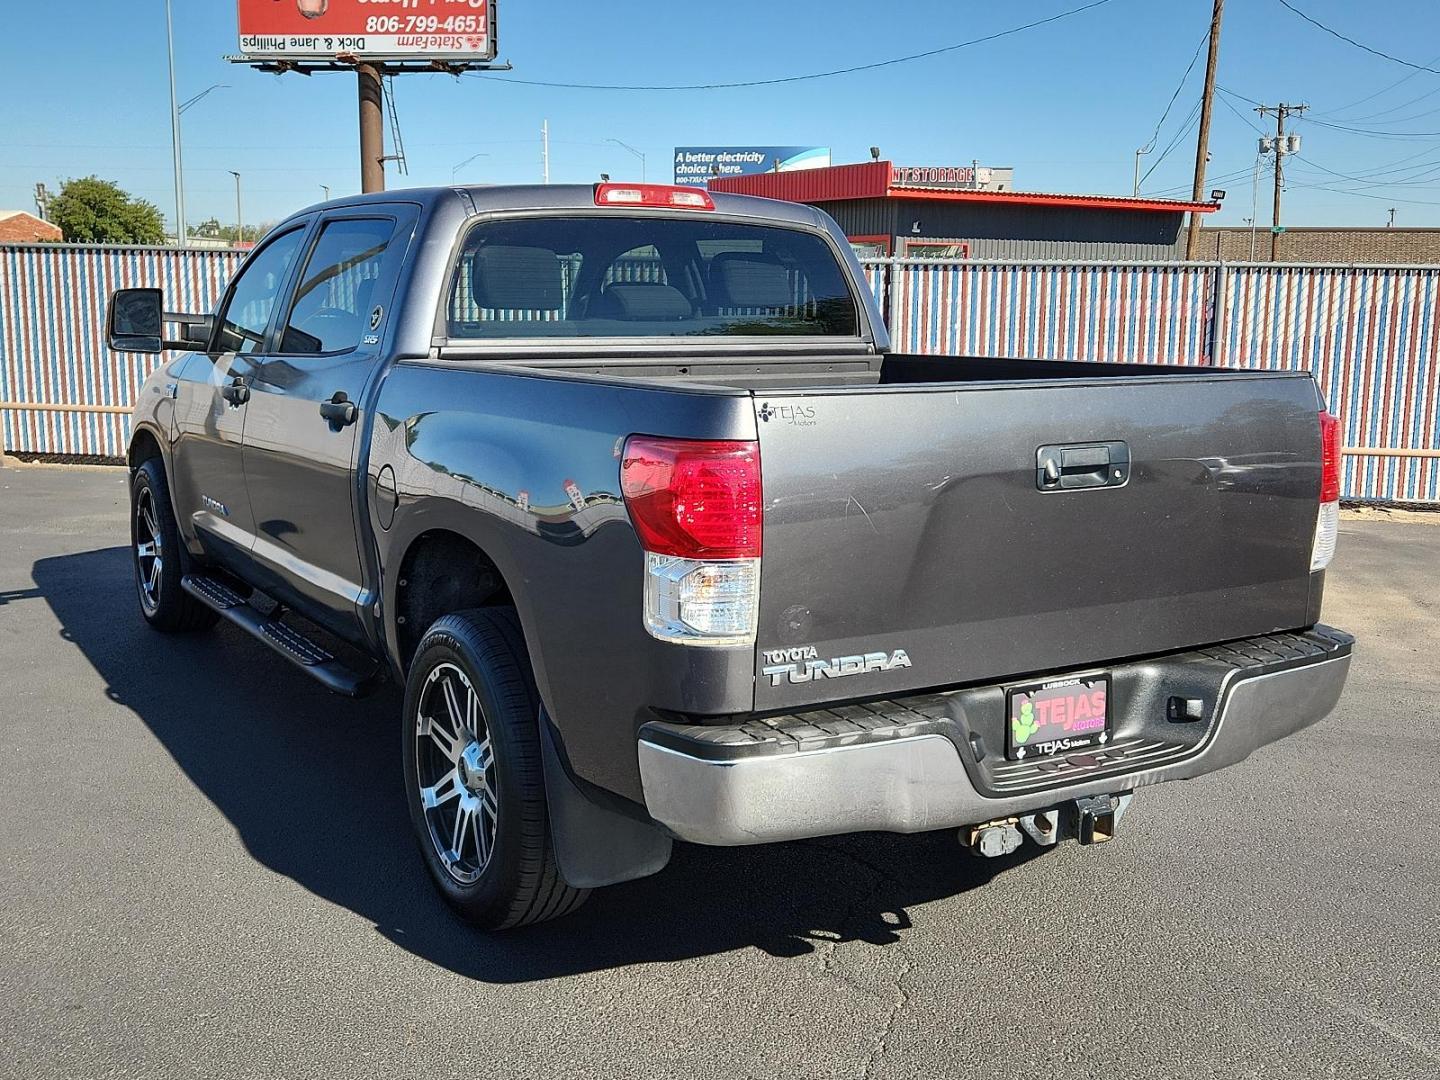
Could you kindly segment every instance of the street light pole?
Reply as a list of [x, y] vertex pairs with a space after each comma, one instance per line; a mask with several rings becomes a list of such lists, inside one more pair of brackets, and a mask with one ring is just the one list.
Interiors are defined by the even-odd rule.
[[459, 170], [470, 164], [472, 162], [483, 156], [489, 156], [488, 152], [481, 152], [473, 155], [452, 167], [452, 176], [451, 183], [454, 184]]
[[238, 242], [244, 243], [244, 232], [243, 217], [241, 197], [241, 174], [236, 171], [230, 170], [231, 174], [235, 179], [236, 191], [237, 233]]
[[646, 182], [646, 157], [644, 153], [617, 138], [607, 138], [608, 142], [614, 143], [639, 158], [641, 169], [641, 183]]
[[171, 0], [165, 2], [172, 129], [172, 142], [178, 247], [183, 249], [188, 247], [183, 186], [183, 172], [180, 113], [177, 93]]

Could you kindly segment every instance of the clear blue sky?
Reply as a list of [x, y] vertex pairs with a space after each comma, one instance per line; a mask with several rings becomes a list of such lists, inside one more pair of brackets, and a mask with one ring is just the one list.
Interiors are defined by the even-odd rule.
[[[622, 139], [647, 153], [650, 179], [668, 179], [670, 150], [678, 144], [829, 145], [837, 162], [862, 160], [871, 144], [904, 164], [1013, 164], [1018, 188], [1128, 194], [1136, 148], [1146, 143], [1206, 30], [1211, 0], [1112, 0], [1098, 8], [1045, 27], [949, 54], [876, 71], [779, 86], [698, 92], [613, 92], [552, 89], [430, 74], [398, 79], [397, 97], [411, 173], [391, 185], [449, 183], [454, 165], [481, 152], [458, 176], [478, 183], [540, 180], [540, 125], [550, 120], [554, 181], [636, 177], [639, 162], [606, 138]], [[875, 61], [977, 37], [1077, 6], [1085, 0], [998, 4], [964, 0], [874, 0], [578, 3], [573, 0], [498, 0], [500, 54], [520, 78], [573, 82], [670, 84], [777, 77]], [[1367, 54], [1308, 25], [1275, 0], [1230, 0], [1221, 41], [1220, 84], [1248, 99], [1310, 103], [1316, 122], [1302, 122], [1303, 158], [1288, 163], [1287, 224], [1380, 225], [1394, 205], [1397, 224], [1440, 226], [1440, 77]], [[0, 147], [0, 208], [33, 208], [32, 185], [93, 173], [115, 180], [173, 214], [163, 0], [70, 0], [68, 4], [11, 3], [0, 48], [0, 92], [7, 110]], [[232, 168], [243, 172], [247, 221], [273, 219], [320, 198], [323, 183], [339, 194], [358, 187], [354, 77], [349, 75], [271, 76], [220, 59], [236, 49], [234, 5], [224, 0], [174, 0], [181, 98], [226, 83], [184, 115], [188, 218], [234, 220]], [[1440, 7], [1431, 0], [1290, 0], [1305, 12], [1369, 46], [1440, 69]], [[1257, 119], [1246, 101], [1217, 105], [1210, 172], [1230, 194], [1218, 223], [1238, 224], [1249, 214]], [[1188, 189], [1195, 142], [1187, 134], [1145, 183], [1148, 192]], [[1197, 103], [1204, 60], [1201, 55], [1143, 168], [1149, 168]], [[1268, 176], [1261, 176], [1261, 221], [1268, 221]]]

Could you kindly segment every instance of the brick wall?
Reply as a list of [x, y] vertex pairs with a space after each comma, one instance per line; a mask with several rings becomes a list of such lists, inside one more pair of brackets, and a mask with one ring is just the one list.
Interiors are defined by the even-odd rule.
[[62, 231], [58, 226], [41, 220], [25, 212], [0, 217], [0, 244], [13, 243], [58, 242], [63, 239]]
[[[1325, 228], [1297, 227], [1288, 229], [1277, 238], [1277, 261], [1290, 263], [1387, 264], [1440, 264], [1440, 229], [1412, 228]], [[1204, 260], [1219, 259], [1228, 262], [1245, 262], [1251, 259], [1251, 231], [1247, 228], [1203, 228], [1197, 258]], [[1263, 226], [1254, 233], [1254, 261], [1270, 261], [1270, 232]]]

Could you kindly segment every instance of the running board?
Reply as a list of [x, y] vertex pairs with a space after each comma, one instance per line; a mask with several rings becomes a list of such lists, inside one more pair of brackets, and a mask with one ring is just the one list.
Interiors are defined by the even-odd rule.
[[280, 608], [271, 616], [264, 615], [221, 580], [203, 575], [185, 575], [180, 583], [186, 592], [291, 662], [334, 693], [353, 698], [366, 696], [379, 681], [379, 667], [368, 673], [358, 672], [342, 663], [314, 642], [280, 620]]

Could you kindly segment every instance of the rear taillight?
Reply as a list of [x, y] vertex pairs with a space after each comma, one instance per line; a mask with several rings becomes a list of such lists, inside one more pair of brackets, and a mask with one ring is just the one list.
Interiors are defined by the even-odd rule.
[[665, 641], [702, 645], [753, 645], [758, 618], [759, 572], [762, 532], [759, 446], [756, 442], [728, 440], [682, 440], [636, 435], [626, 441], [621, 460], [621, 490], [640, 543], [646, 552], [645, 621], [650, 634]]
[[1322, 467], [1317, 520], [1312, 551], [1311, 572], [1326, 569], [1334, 554], [1338, 532], [1341, 458], [1341, 439], [1339, 418], [1327, 412], [1320, 412], [1319, 417]]

